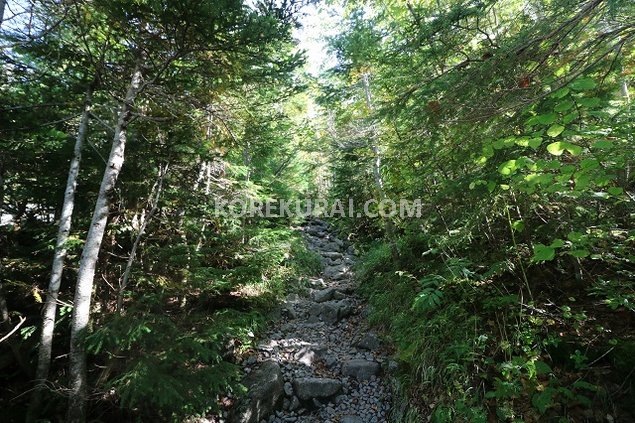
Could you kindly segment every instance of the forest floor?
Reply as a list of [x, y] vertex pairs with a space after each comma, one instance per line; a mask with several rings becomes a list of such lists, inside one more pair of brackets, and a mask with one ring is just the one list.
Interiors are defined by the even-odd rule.
[[366, 320], [367, 307], [357, 295], [351, 267], [354, 262], [354, 250], [330, 231], [326, 223], [316, 220], [302, 227], [310, 248], [322, 257], [325, 267], [320, 277], [309, 278], [307, 290], [302, 294], [290, 294], [282, 305], [281, 318], [261, 339], [253, 353], [245, 358], [243, 365], [246, 376], [243, 383], [248, 388], [247, 397], [229, 413], [229, 421], [248, 422], [307, 422], [376, 423], [387, 422], [391, 405], [390, 373], [397, 365], [388, 358], [387, 349], [376, 334], [369, 330]]

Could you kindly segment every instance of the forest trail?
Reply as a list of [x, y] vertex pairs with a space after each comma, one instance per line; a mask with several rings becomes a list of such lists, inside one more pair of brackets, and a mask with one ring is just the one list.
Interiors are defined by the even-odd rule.
[[365, 316], [365, 305], [357, 295], [351, 268], [354, 261], [354, 250], [331, 232], [324, 221], [315, 220], [302, 227], [310, 249], [320, 254], [325, 265], [321, 276], [309, 280], [310, 286], [306, 296], [290, 294], [282, 307], [282, 319], [264, 335], [257, 348], [257, 352], [244, 362], [246, 377], [243, 383], [249, 388], [249, 399], [236, 409], [230, 421], [245, 422], [303, 422], [378, 423], [387, 422], [390, 408], [390, 391], [387, 373], [397, 364], [389, 360], [377, 335], [369, 331]]

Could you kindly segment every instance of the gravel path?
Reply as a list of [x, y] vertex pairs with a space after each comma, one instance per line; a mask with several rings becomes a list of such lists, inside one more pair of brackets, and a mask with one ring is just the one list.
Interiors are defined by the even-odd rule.
[[314, 220], [302, 228], [311, 249], [322, 255], [325, 266], [321, 277], [311, 279], [308, 298], [292, 293], [283, 304], [282, 319], [262, 339], [257, 348], [257, 353], [249, 357], [243, 364], [246, 375], [245, 384], [249, 389], [249, 398], [236, 407], [229, 421], [252, 423], [275, 422], [387, 423], [390, 406], [390, 393], [388, 378], [383, 376], [395, 365], [384, 353], [380, 339], [370, 331], [364, 318], [364, 304], [356, 295], [351, 270], [354, 260], [353, 249], [335, 237], [325, 222]]

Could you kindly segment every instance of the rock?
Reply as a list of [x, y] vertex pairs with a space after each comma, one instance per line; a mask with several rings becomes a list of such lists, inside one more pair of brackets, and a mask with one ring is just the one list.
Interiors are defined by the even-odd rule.
[[285, 382], [283, 388], [286, 395], [290, 397], [293, 395], [293, 390], [292, 386], [290, 382]]
[[323, 251], [320, 253], [322, 257], [334, 259], [338, 259], [342, 258], [342, 253], [335, 251]]
[[290, 411], [294, 411], [300, 408], [301, 404], [299, 400], [296, 396], [293, 396], [290, 403], [289, 408]]
[[314, 303], [316, 304], [312, 304], [308, 311], [308, 315], [311, 316], [319, 316], [322, 312], [324, 306], [322, 304]]
[[317, 346], [313, 346], [311, 347], [304, 347], [299, 350], [294, 356], [294, 358], [297, 362], [302, 364], [308, 367], [312, 367], [314, 362], [321, 355], [327, 350], [323, 347]]
[[327, 289], [320, 290], [313, 293], [313, 300], [318, 303], [320, 303], [331, 300], [336, 292], [334, 288], [325, 288]]
[[371, 332], [367, 332], [367, 333], [363, 335], [361, 339], [357, 343], [357, 347], [372, 351], [379, 349], [381, 345], [381, 341], [377, 335]]
[[384, 363], [384, 368], [387, 373], [393, 374], [398, 370], [398, 366], [399, 367], [397, 362], [393, 360], [388, 360], [388, 361]]
[[287, 295], [286, 301], [289, 302], [296, 302], [300, 301], [300, 296], [296, 293], [291, 293]]
[[346, 416], [342, 416], [340, 420], [340, 423], [364, 423], [364, 422], [360, 417], [351, 415], [344, 415]]
[[[308, 311], [308, 316], [319, 316], [325, 323], [332, 324], [336, 323], [343, 318], [351, 314], [353, 310], [352, 304], [348, 300], [344, 299], [345, 300], [331, 301], [327, 301], [323, 303], [316, 303], [311, 306]], [[316, 321], [314, 319], [309, 318], [309, 321]]]
[[344, 363], [342, 367], [342, 374], [348, 376], [352, 376], [359, 380], [368, 380], [372, 378], [370, 377], [378, 374], [380, 370], [380, 364], [376, 362], [362, 359], [354, 359]]
[[265, 418], [275, 411], [281, 404], [283, 399], [283, 378], [280, 366], [275, 361], [265, 361], [256, 370], [251, 373], [244, 379], [243, 383], [247, 388], [247, 397], [239, 401], [238, 405], [233, 409], [229, 420], [234, 423], [255, 423]]
[[293, 386], [297, 396], [302, 400], [307, 400], [315, 398], [325, 398], [330, 397], [336, 394], [341, 390], [342, 386], [341, 382], [337, 380], [328, 378], [322, 378], [308, 377], [306, 378], [299, 378], [294, 381]]
[[324, 303], [320, 310], [319, 314], [323, 321], [327, 323], [332, 324], [339, 322], [339, 313], [340, 307], [339, 302], [332, 301]]
[[347, 297], [346, 294], [343, 293], [339, 291], [335, 291], [332, 298], [336, 300], [341, 300], [346, 298]]
[[342, 264], [343, 265], [331, 266], [327, 266], [324, 271], [324, 275], [329, 278], [336, 280], [346, 274], [347, 270], [346, 266]]
[[341, 247], [336, 241], [332, 241], [330, 242], [329, 242], [324, 245], [324, 250], [325, 248], [326, 252], [339, 252]]
[[314, 288], [323, 288], [325, 285], [324, 280], [321, 278], [313, 278], [309, 280], [309, 285]]
[[298, 318], [299, 317], [298, 314], [294, 308], [291, 304], [286, 304], [284, 308], [283, 307], [283, 312], [287, 315], [289, 319], [294, 320]]
[[328, 356], [324, 357], [324, 362], [327, 367], [330, 368], [334, 367], [337, 363], [337, 359], [335, 356], [331, 355], [326, 355]]

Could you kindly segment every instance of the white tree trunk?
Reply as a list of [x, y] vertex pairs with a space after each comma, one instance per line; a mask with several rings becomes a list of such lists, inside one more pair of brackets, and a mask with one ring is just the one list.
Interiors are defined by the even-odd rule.
[[72, 158], [70, 164], [59, 223], [52, 267], [48, 290], [43, 309], [43, 320], [35, 379], [36, 385], [27, 416], [27, 421], [33, 421], [40, 408], [42, 392], [49, 374], [52, 347], [59, 291], [67, 250], [66, 244], [70, 233], [74, 205], [74, 201], [83, 145], [87, 137], [92, 101], [92, 83], [87, 90], [83, 109], [80, 120]]
[[159, 167], [159, 176], [156, 185], [153, 190], [154, 198], [150, 198], [151, 208], [147, 216], [143, 221], [139, 229], [128, 258], [124, 273], [120, 281], [117, 299], [117, 312], [121, 314], [123, 309], [123, 300], [124, 292], [128, 284], [131, 270], [136, 256], [136, 252], [140, 244], [141, 239], [149, 222], [156, 212], [162, 190], [163, 181], [169, 166], [168, 164]]
[[[373, 169], [373, 174], [375, 185], [380, 197], [380, 202], [384, 201], [388, 199], [384, 186], [384, 182], [381, 173], [381, 152], [375, 141], [376, 132], [374, 126], [371, 129], [371, 148], [374, 154]], [[366, 104], [369, 112], [373, 109], [368, 73], [364, 73], [362, 76]], [[390, 217], [384, 217], [386, 235], [392, 242], [394, 235], [394, 226]], [[390, 242], [394, 253], [394, 243]]]
[[120, 109], [108, 163], [104, 173], [89, 229], [80, 261], [71, 324], [71, 337], [69, 361], [70, 399], [66, 422], [71, 423], [83, 423], [85, 419], [85, 405], [87, 397], [87, 380], [86, 355], [83, 343], [83, 336], [88, 325], [90, 314], [91, 301], [96, 265], [108, 218], [109, 204], [109, 196], [115, 185], [124, 161], [124, 154], [127, 137], [127, 128], [131, 117], [132, 105], [141, 89], [142, 77], [141, 65], [137, 65], [134, 71], [123, 103]]

